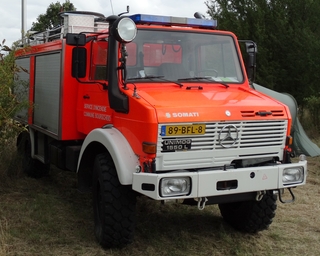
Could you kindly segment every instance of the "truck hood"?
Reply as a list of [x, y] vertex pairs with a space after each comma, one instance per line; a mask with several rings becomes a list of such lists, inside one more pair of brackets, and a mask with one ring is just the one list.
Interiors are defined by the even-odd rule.
[[250, 88], [236, 87], [231, 86], [227, 88], [217, 88], [222, 85], [201, 85], [202, 90], [195, 86], [188, 90], [186, 86], [180, 88], [176, 86], [169, 86], [166, 88], [152, 87], [144, 88], [138, 91], [139, 96], [145, 100], [156, 109], [157, 117], [159, 123], [183, 122], [198, 122], [240, 120], [254, 120], [285, 119], [290, 118], [290, 113], [284, 104]]

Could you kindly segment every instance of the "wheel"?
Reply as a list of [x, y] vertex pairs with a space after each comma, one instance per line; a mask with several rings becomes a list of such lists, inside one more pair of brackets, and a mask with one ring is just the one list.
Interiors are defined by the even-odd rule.
[[229, 224], [240, 231], [250, 233], [255, 233], [267, 229], [272, 222], [274, 217], [277, 206], [276, 204], [277, 196], [273, 194], [273, 191], [267, 191], [267, 192], [260, 201], [249, 201], [229, 203], [223, 204], [219, 204], [221, 214], [225, 220]]
[[17, 147], [18, 153], [21, 157], [22, 167], [23, 172], [27, 174], [29, 177], [38, 178], [48, 175], [50, 167], [48, 164], [45, 164], [36, 159], [31, 158], [31, 142], [29, 132], [25, 131], [20, 134], [19, 135], [17, 142]]
[[94, 164], [93, 175], [93, 199], [94, 221], [94, 232], [99, 244], [106, 248], [117, 247], [122, 247], [132, 242], [135, 228], [135, 214], [136, 198], [135, 193], [130, 186], [121, 185], [119, 181], [115, 167], [110, 155], [103, 153], [96, 156]]

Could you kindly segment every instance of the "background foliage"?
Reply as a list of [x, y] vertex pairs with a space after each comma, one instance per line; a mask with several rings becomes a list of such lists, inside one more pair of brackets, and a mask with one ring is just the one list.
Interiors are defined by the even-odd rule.
[[47, 9], [46, 13], [44, 14], [40, 14], [37, 19], [37, 21], [32, 23], [32, 27], [31, 30], [34, 31], [40, 32], [44, 31], [48, 29], [51, 29], [55, 27], [60, 25], [62, 19], [59, 14], [60, 12], [71, 11], [75, 11], [76, 9], [74, 5], [68, 0], [66, 0], [65, 3], [61, 4], [61, 3], [57, 1], [56, 3], [51, 3]]
[[[9, 140], [16, 135], [16, 133], [22, 129], [22, 127], [12, 120], [13, 116], [19, 111], [27, 106], [29, 102], [22, 101], [17, 94], [13, 93], [19, 79], [18, 73], [27, 71], [23, 70], [15, 64], [15, 51], [4, 45], [5, 41], [4, 39], [1, 45], [0, 43], [0, 147], [0, 153], [3, 154], [4, 149], [6, 148], [2, 146]], [[21, 85], [27, 86], [27, 84], [22, 83]]]
[[218, 20], [218, 28], [224, 30], [229, 30], [235, 33], [239, 39], [250, 39], [256, 42], [258, 46], [256, 83], [280, 92], [285, 92], [294, 96], [300, 106], [303, 106], [311, 100], [305, 100], [313, 94], [319, 101], [320, 61], [320, 28], [318, 24], [320, 23], [320, 1], [309, 0], [211, 0], [206, 2], [208, 9], [208, 14], [214, 19]]

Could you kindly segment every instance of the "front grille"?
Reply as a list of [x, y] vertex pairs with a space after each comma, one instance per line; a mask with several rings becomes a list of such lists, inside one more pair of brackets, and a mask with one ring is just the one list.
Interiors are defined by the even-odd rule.
[[163, 141], [165, 140], [182, 139], [187, 140], [187, 139], [192, 141], [191, 147], [188, 151], [214, 150], [237, 149], [264, 148], [273, 147], [283, 147], [285, 142], [287, 129], [287, 120], [277, 120], [271, 121], [267, 120], [265, 121], [250, 121], [228, 122], [224, 122], [206, 123], [206, 132], [202, 135], [194, 135], [171, 137], [173, 136], [161, 136], [161, 127], [165, 124], [159, 125], [158, 148], [158, 152], [167, 153], [162, 150]]

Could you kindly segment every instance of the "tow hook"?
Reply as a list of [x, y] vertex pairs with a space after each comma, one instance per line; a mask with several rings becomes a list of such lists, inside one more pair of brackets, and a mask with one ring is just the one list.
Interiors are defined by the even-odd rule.
[[200, 197], [202, 198], [199, 198], [198, 205], [198, 209], [200, 210], [204, 210], [205, 206], [205, 205], [208, 200], [205, 196], [205, 198]]
[[290, 193], [290, 194], [292, 198], [288, 200], [283, 200], [281, 193], [281, 191], [279, 188], [278, 192], [279, 196], [279, 200], [280, 202], [285, 204], [287, 203], [291, 203], [295, 201], [295, 196], [292, 191], [291, 188], [287, 188]]
[[261, 201], [263, 197], [266, 193], [266, 191], [258, 191], [255, 199], [257, 200], [255, 201]]

